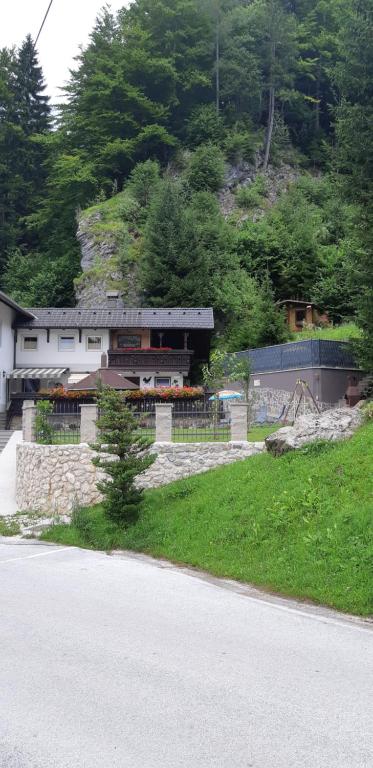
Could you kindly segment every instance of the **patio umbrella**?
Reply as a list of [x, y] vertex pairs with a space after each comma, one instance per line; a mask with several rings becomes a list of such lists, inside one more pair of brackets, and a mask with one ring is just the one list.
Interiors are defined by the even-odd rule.
[[213, 395], [208, 399], [211, 400], [209, 401], [219, 399], [217, 400], [222, 400], [239, 399], [243, 397], [243, 394], [235, 391], [225, 390], [220, 390], [222, 391], [218, 391], [215, 395]]

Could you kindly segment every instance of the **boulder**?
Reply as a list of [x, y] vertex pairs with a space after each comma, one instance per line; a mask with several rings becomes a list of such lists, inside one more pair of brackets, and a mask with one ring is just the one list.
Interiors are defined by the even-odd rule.
[[311, 443], [319, 441], [336, 441], [350, 437], [363, 421], [363, 415], [359, 409], [339, 408], [319, 414], [304, 415], [297, 419], [293, 426], [284, 427], [266, 438], [265, 442], [268, 451], [277, 456]]

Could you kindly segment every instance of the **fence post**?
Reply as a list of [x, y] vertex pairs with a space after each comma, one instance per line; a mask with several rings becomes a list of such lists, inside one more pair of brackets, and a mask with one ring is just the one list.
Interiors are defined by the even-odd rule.
[[230, 402], [231, 416], [231, 441], [247, 441], [248, 435], [248, 403], [240, 402]]
[[34, 401], [23, 402], [22, 413], [22, 424], [23, 442], [33, 442], [35, 439], [35, 430], [36, 408]]
[[97, 438], [97, 428], [96, 423], [98, 416], [98, 409], [96, 404], [80, 404], [81, 414], [80, 443], [95, 443]]
[[155, 405], [156, 417], [156, 442], [172, 442], [172, 404], [166, 403], [165, 403]]

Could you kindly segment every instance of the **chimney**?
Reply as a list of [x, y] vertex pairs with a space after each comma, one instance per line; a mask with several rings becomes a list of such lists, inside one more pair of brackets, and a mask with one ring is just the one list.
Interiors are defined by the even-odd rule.
[[106, 291], [106, 302], [107, 308], [118, 308], [119, 304], [119, 291], [117, 290]]

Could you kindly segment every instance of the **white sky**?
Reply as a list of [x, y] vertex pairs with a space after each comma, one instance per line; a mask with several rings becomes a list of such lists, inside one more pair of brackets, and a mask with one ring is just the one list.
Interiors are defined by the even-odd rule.
[[[74, 65], [73, 58], [79, 51], [79, 44], [86, 45], [97, 14], [104, 4], [106, 0], [54, 0], [40, 37], [37, 48], [39, 56], [39, 62], [42, 66], [47, 86], [47, 92], [54, 102], [58, 102], [60, 98], [58, 87], [64, 84], [68, 78], [70, 68]], [[14, 45], [18, 46], [29, 32], [35, 40], [50, 0], [0, 0], [0, 48], [4, 46], [10, 47]], [[114, 11], [129, 4], [129, 0], [110, 0], [109, 4]]]

